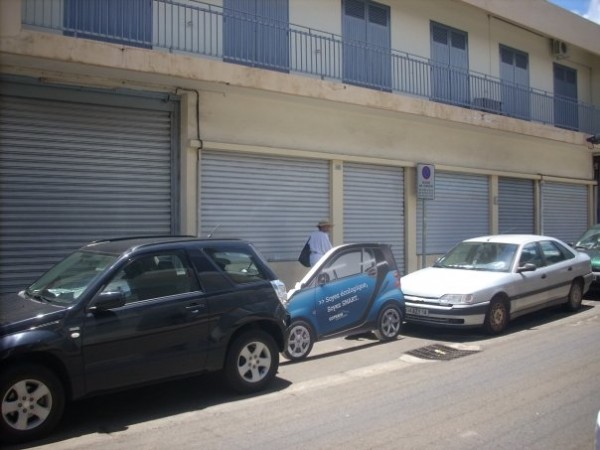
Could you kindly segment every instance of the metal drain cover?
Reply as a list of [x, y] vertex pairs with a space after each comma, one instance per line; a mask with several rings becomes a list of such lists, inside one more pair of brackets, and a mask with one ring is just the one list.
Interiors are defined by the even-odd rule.
[[469, 355], [480, 351], [478, 347], [458, 346], [452, 347], [440, 344], [434, 344], [407, 352], [407, 354], [418, 358], [430, 360], [441, 360], [446, 361]]

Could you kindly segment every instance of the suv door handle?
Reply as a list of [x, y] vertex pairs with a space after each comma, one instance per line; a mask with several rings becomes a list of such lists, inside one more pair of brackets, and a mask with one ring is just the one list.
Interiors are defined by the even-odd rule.
[[197, 313], [201, 310], [207, 309], [206, 308], [206, 304], [202, 303], [193, 303], [187, 306], [186, 305], [186, 310], [187, 310], [193, 313]]

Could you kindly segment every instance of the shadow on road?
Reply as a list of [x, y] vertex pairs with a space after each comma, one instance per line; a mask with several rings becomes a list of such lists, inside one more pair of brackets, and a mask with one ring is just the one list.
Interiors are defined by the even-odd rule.
[[221, 373], [212, 373], [153, 385], [95, 397], [71, 403], [67, 407], [62, 422], [52, 435], [45, 439], [31, 442], [26, 445], [2, 447], [6, 450], [26, 449], [34, 446], [49, 445], [77, 437], [94, 434], [109, 434], [121, 432], [137, 424], [178, 415], [186, 412], [199, 411], [215, 405], [228, 403], [285, 389], [290, 383], [280, 378], [276, 378], [270, 388], [260, 393], [251, 395], [237, 395], [226, 386]]

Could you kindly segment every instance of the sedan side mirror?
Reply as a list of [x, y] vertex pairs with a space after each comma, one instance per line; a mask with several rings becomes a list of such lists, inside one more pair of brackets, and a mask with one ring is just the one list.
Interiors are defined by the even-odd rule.
[[518, 273], [535, 271], [537, 268], [537, 266], [535, 264], [531, 263], [526, 263], [525, 265], [521, 266], [518, 267], [517, 270]]

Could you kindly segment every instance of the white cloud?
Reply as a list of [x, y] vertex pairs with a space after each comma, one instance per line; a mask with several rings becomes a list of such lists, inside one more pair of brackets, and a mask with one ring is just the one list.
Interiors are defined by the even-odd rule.
[[600, 24], [600, 0], [590, 0], [587, 12], [583, 16], [587, 19], [597, 23]]

